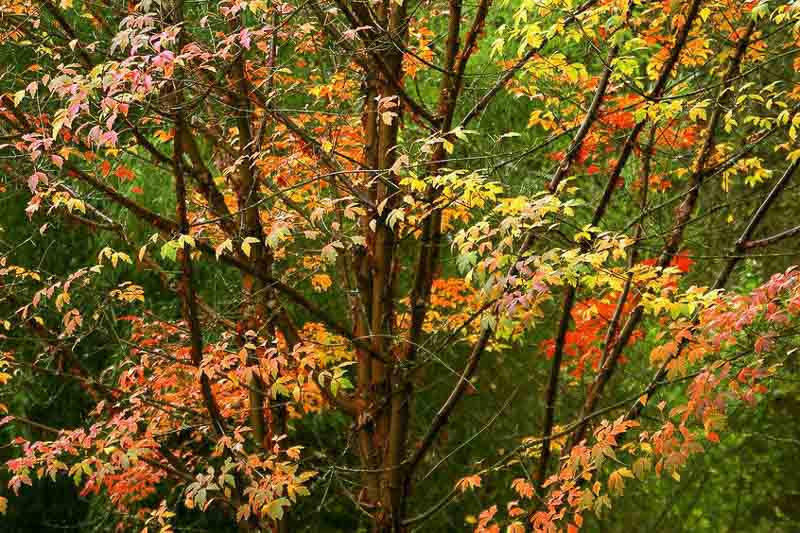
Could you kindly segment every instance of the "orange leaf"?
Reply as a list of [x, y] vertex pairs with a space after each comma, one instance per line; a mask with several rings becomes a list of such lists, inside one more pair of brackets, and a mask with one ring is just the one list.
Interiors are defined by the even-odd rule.
[[461, 479], [457, 482], [457, 488], [461, 490], [462, 493], [469, 489], [475, 488], [481, 486], [481, 479], [479, 475], [471, 475], [473, 476], [468, 476]]
[[114, 175], [121, 179], [128, 181], [132, 180], [135, 176], [133, 172], [125, 166], [120, 166], [115, 169]]

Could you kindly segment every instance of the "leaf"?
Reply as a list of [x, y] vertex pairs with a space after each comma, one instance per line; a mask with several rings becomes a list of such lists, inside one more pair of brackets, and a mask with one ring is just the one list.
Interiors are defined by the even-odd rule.
[[477, 262], [478, 256], [476, 252], [468, 252], [458, 256], [456, 262], [460, 273], [464, 274], [472, 268]]
[[42, 172], [35, 172], [29, 177], [28, 181], [28, 185], [32, 193], [35, 194], [36, 192], [37, 186], [39, 183], [48, 184], [48, 179], [46, 175]]
[[160, 251], [162, 258], [168, 259], [172, 261], [177, 261], [177, 257], [178, 245], [176, 241], [168, 241], [162, 246]]
[[698, 119], [703, 121], [707, 120], [707, 108], [710, 103], [710, 100], [704, 100], [695, 105], [689, 112], [688, 116], [691, 121], [697, 121]]
[[156, 138], [163, 142], [167, 142], [171, 140], [174, 136], [174, 130], [159, 130], [155, 132]]
[[393, 174], [398, 174], [402, 168], [408, 166], [410, 163], [409, 157], [403, 153], [396, 159], [392, 166], [390, 170]]
[[233, 243], [229, 238], [221, 243], [215, 248], [215, 253], [218, 261], [224, 251], [233, 252]]
[[624, 481], [618, 470], [613, 472], [612, 472], [608, 479], [608, 485], [609, 491], [613, 494], [619, 495], [623, 493], [624, 489]]
[[525, 533], [526, 530], [524, 525], [520, 522], [519, 521], [515, 521], [510, 524], [507, 528], [506, 533]]
[[261, 242], [258, 238], [252, 237], [248, 237], [243, 240], [241, 247], [244, 254], [249, 258], [251, 253], [251, 247], [253, 244], [257, 244]]
[[534, 496], [534, 490], [533, 486], [529, 481], [524, 478], [517, 478], [512, 481], [512, 488], [520, 497], [530, 499]]
[[649, 458], [643, 457], [638, 459], [633, 463], [632, 468], [633, 473], [637, 479], [642, 480], [645, 476], [651, 469], [651, 463]]
[[179, 248], [184, 248], [187, 246], [191, 248], [195, 248], [196, 246], [195, 239], [191, 236], [182, 234], [178, 239], [178, 244]]
[[390, 111], [385, 111], [381, 113], [381, 120], [384, 124], [388, 125], [392, 125], [393, 119], [398, 115], [394, 112]]
[[[379, 203], [376, 209], [377, 209], [378, 215], [382, 215], [385, 208], [390, 198], [387, 197]], [[373, 230], [374, 232], [374, 227]]]
[[313, 276], [311, 281], [315, 291], [320, 292], [324, 292], [328, 290], [332, 285], [332, 281], [330, 277], [326, 274], [317, 274]]
[[277, 248], [284, 239], [291, 235], [291, 232], [288, 226], [275, 224], [269, 234], [266, 238], [266, 242], [267, 246], [273, 250]]
[[133, 180], [135, 176], [134, 172], [127, 168], [128, 167], [120, 166], [115, 169], [114, 174], [119, 178], [125, 181]]
[[387, 217], [386, 221], [389, 228], [393, 230], [398, 221], [403, 221], [405, 218], [405, 213], [402, 209], [398, 208], [391, 211]]
[[328, 244], [322, 248], [321, 253], [322, 256], [325, 261], [330, 264], [335, 263], [338, 253], [332, 243]]
[[55, 117], [52, 123], [52, 138], [55, 139], [60, 131], [66, 120], [66, 110], [60, 110], [56, 112]]
[[624, 467], [617, 470], [617, 472], [624, 478], [634, 478], [634, 474], [631, 471], [631, 470], [626, 467]]
[[470, 489], [476, 488], [481, 486], [481, 476], [477, 475], [468, 476], [461, 479], [457, 482], [456, 487], [463, 493]]
[[277, 521], [282, 519], [284, 515], [284, 507], [288, 507], [292, 503], [286, 498], [279, 498], [270, 502], [262, 508], [262, 512], [266, 514], [271, 518]]

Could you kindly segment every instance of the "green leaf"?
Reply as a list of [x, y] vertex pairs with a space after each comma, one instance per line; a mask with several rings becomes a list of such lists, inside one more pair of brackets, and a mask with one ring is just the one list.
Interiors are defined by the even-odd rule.
[[179, 246], [176, 241], [168, 241], [162, 246], [160, 251], [162, 258], [171, 260], [172, 261], [177, 261], [177, 253]]
[[280, 520], [284, 515], [284, 507], [288, 507], [291, 502], [286, 498], [279, 498], [270, 502], [262, 508], [262, 511], [275, 520]]
[[464, 274], [472, 268], [476, 264], [478, 256], [476, 252], [469, 252], [462, 254], [457, 257], [457, 265], [460, 273]]

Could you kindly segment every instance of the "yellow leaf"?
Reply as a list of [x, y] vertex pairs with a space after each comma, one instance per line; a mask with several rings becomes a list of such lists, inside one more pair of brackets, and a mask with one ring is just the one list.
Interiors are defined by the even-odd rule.
[[180, 247], [184, 247], [187, 245], [191, 248], [195, 248], [196, 245], [193, 237], [189, 235], [183, 235], [183, 234], [178, 238], [178, 243]]
[[386, 111], [381, 113], [381, 120], [384, 124], [388, 125], [392, 125], [393, 119], [396, 115], [396, 113], [390, 111]]
[[225, 250], [232, 252], [233, 250], [233, 244], [231, 240], [227, 239], [216, 247], [215, 251], [217, 260]]
[[705, 121], [707, 119], [707, 115], [705, 107], [701, 103], [694, 107], [689, 111], [689, 118], [692, 122], [698, 119]]
[[69, 293], [63, 292], [56, 297], [55, 305], [60, 312], [64, 305], [69, 304], [70, 300]]
[[248, 237], [243, 240], [241, 247], [242, 250], [249, 259], [251, 250], [251, 245], [260, 243], [260, 239], [253, 237]]
[[624, 490], [624, 481], [619, 473], [619, 471], [615, 471], [609, 476], [608, 481], [608, 485], [609, 491], [613, 494], [622, 494]]
[[635, 476], [634, 475], [631, 471], [631, 470], [626, 467], [622, 467], [624, 468], [621, 468], [616, 471], [621, 477], [626, 478], [632, 478]]

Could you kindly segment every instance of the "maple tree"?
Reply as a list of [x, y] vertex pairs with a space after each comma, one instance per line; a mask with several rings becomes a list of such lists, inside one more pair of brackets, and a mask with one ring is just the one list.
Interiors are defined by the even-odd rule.
[[[419, 529], [467, 493], [492, 490], [467, 522], [477, 531], [577, 531], [589, 514], [601, 517], [632, 481], [679, 475], [688, 460], [724, 438], [729, 411], [755, 406], [797, 348], [800, 270], [789, 265], [748, 287], [731, 283], [744, 259], [790, 244], [800, 231], [772, 213], [792, 188], [798, 165], [800, 5], [795, 2], [710, 0], [367, 1], [0, 0], [0, 165], [3, 195], [25, 219], [9, 226], [0, 259], [2, 421], [17, 454], [6, 463], [9, 490], [20, 495], [37, 479], [71, 478], [84, 496], [104, 500], [121, 530], [171, 531], [180, 513], [206, 513], [244, 531], [290, 531], [306, 498], [339, 502], [357, 523], [378, 532]], [[75, 384], [90, 406], [74, 424], [55, 427], [25, 416], [13, 395], [39, 377]], [[488, 451], [481, 443], [510, 409], [523, 424], [510, 444]], [[704, 255], [696, 231], [717, 225], [716, 235], [735, 235], [716, 256]], [[71, 257], [47, 268], [43, 256], [73, 232]], [[476, 424], [468, 404], [492, 405], [492, 417]], [[495, 386], [491, 373], [502, 374], [511, 388]], [[20, 253], [31, 244], [41, 260]], [[15, 500], [0, 497], [0, 512]]]

